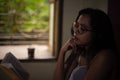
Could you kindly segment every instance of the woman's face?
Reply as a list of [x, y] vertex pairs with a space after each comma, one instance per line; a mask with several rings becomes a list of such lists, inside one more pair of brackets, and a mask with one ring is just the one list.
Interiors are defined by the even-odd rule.
[[87, 15], [80, 15], [80, 16], [77, 21], [77, 23], [76, 21], [73, 25], [74, 36], [74, 40], [76, 44], [82, 46], [86, 46], [90, 44], [88, 43], [90, 43], [92, 39], [92, 35], [91, 31], [92, 29], [91, 28], [90, 21], [90, 17]]

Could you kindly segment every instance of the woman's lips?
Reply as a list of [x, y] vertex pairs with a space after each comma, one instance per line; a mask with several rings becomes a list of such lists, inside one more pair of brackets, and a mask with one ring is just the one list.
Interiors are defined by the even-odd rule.
[[74, 37], [74, 41], [78, 41], [78, 39], [75, 35]]

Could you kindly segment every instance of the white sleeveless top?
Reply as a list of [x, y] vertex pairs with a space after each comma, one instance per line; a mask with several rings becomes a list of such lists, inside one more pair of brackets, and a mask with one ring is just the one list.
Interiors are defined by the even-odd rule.
[[[78, 65], [72, 72], [70, 76], [69, 80], [84, 80], [84, 78], [88, 70], [87, 71], [87, 66], [82, 66]], [[79, 60], [80, 62], [80, 57]]]

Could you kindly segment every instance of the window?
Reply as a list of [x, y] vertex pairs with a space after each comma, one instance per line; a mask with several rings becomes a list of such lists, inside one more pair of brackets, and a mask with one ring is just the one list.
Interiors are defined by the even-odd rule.
[[[58, 26], [61, 26], [62, 20], [61, 15], [62, 17], [62, 1], [60, 0], [22, 0], [1, 0], [0, 3], [0, 41], [0, 46], [2, 50], [1, 51], [3, 50], [3, 53], [5, 52], [6, 51], [4, 50], [12, 52], [13, 46], [15, 47], [14, 50], [26, 49], [26, 51], [29, 46], [34, 45], [35, 48], [39, 48], [39, 50], [47, 45], [47, 46], [49, 49], [52, 56], [57, 56], [58, 51], [60, 47], [61, 41], [60, 33], [61, 28]], [[25, 55], [27, 56], [27, 54], [22, 54], [21, 53], [24, 53], [22, 52], [15, 52], [13, 51], [17, 58], [18, 54], [19, 56], [18, 58], [22, 55], [21, 58]], [[38, 53], [40, 52], [36, 52], [36, 58], [40, 59]], [[2, 53], [1, 55], [3, 58], [3, 55]], [[20, 47], [21, 45], [22, 47], [22, 48]], [[42, 48], [41, 46], [42, 44]], [[5, 47], [5, 50], [4, 49]], [[26, 53], [28, 52], [25, 52]], [[26, 57], [25, 58], [26, 60]]]

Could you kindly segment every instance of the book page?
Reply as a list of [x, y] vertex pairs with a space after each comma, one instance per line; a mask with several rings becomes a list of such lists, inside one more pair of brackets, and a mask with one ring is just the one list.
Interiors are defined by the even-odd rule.
[[11, 68], [9, 69], [13, 69], [13, 70], [17, 75], [22, 76], [20, 77], [24, 80], [29, 80], [29, 74], [24, 68], [20, 61], [10, 52], [6, 54], [1, 63], [2, 64], [5, 66], [6, 63], [6, 67]]

